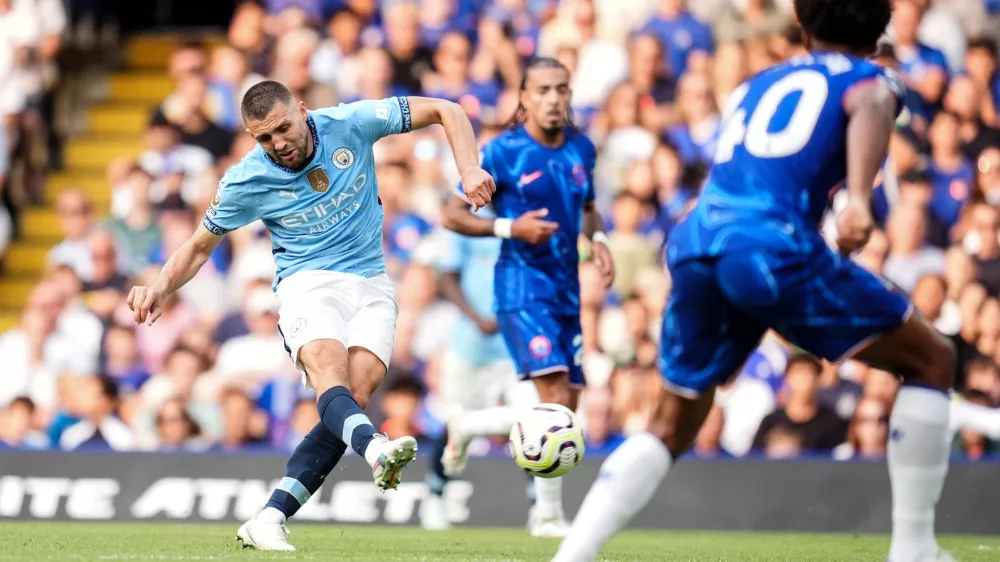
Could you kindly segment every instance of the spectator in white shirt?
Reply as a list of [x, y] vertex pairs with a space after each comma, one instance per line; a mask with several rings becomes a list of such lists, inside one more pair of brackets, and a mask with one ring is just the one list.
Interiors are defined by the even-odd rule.
[[78, 380], [74, 392], [74, 400], [83, 419], [65, 430], [59, 440], [59, 447], [64, 450], [87, 449], [91, 448], [102, 449], [109, 448], [115, 451], [128, 451], [134, 449], [134, 441], [131, 429], [119, 418], [117, 412], [119, 401], [117, 383], [112, 379], [105, 376]]
[[42, 283], [35, 288], [22, 312], [20, 326], [0, 335], [0, 404], [6, 404], [18, 396], [28, 396], [42, 409], [50, 409], [56, 405], [56, 381], [58, 376], [65, 372], [77, 372], [81, 374], [90, 374], [77, 367], [77, 346], [56, 329], [62, 308], [57, 291], [51, 283]]
[[251, 387], [262, 384], [280, 374], [298, 374], [284, 346], [283, 340], [278, 331], [278, 311], [280, 304], [277, 298], [269, 288], [259, 287], [248, 293], [244, 307], [244, 318], [249, 329], [249, 334], [232, 338], [220, 347], [212, 380], [223, 386], [247, 384]]
[[146, 135], [147, 150], [140, 155], [137, 165], [157, 179], [150, 190], [150, 199], [156, 203], [161, 203], [169, 194], [177, 193], [188, 203], [195, 201], [199, 195], [198, 176], [213, 165], [213, 155], [204, 148], [181, 144], [180, 131], [168, 122], [165, 116], [159, 112], [153, 117]]
[[67, 265], [71, 266], [83, 282], [90, 282], [93, 272], [93, 266], [90, 248], [89, 238], [94, 226], [94, 222], [92, 208], [84, 193], [79, 190], [74, 189], [61, 192], [56, 202], [56, 210], [61, 227], [65, 235], [64, 239], [50, 250], [48, 257], [49, 265]]
[[944, 254], [942, 250], [926, 244], [926, 217], [924, 208], [917, 204], [906, 202], [902, 202], [891, 211], [887, 226], [887, 233], [890, 243], [890, 251], [884, 266], [884, 273], [887, 278], [908, 293], [914, 289], [919, 278], [928, 274], [940, 274], [944, 267]]

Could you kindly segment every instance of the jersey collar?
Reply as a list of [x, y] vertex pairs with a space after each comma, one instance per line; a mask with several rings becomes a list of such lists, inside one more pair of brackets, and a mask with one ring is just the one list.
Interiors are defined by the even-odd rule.
[[311, 133], [314, 145], [313, 152], [306, 159], [300, 169], [292, 169], [282, 165], [273, 160], [266, 151], [262, 151], [267, 161], [275, 167], [289, 174], [297, 174], [305, 170], [314, 159], [319, 150], [319, 135], [312, 115], [307, 115], [307, 124]]

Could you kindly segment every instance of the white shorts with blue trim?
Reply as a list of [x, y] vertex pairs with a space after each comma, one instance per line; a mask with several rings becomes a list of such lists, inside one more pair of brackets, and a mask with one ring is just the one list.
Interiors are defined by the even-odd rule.
[[[298, 357], [301, 347], [313, 341], [323, 339], [337, 340], [347, 348], [362, 347], [372, 352], [388, 367], [393, 348], [395, 328], [398, 314], [393, 282], [389, 276], [384, 274], [369, 278], [332, 271], [301, 271], [279, 282], [276, 293], [281, 303], [279, 314], [279, 329], [284, 339], [286, 348], [300, 370], [304, 370]], [[304, 384], [309, 387], [308, 377], [303, 375]]]

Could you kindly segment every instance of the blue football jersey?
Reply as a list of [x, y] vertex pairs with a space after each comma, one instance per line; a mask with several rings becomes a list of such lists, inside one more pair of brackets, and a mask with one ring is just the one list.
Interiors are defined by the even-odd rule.
[[548, 243], [535, 245], [513, 239], [504, 239], [495, 271], [494, 287], [498, 312], [518, 310], [530, 305], [542, 305], [548, 312], [579, 315], [578, 240], [582, 230], [584, 204], [594, 201], [592, 174], [596, 156], [595, 146], [587, 137], [573, 128], [567, 128], [565, 141], [559, 148], [552, 148], [540, 145], [520, 126], [502, 134], [485, 145], [481, 153], [482, 166], [495, 180], [497, 189], [491, 202], [497, 217], [515, 219], [527, 211], [542, 209], [549, 210], [545, 220], [558, 223], [558, 230]]
[[315, 149], [312, 156], [301, 170], [288, 169], [274, 162], [259, 145], [227, 172], [220, 183], [220, 188], [203, 220], [204, 226], [213, 233], [222, 235], [259, 219], [269, 229], [277, 270], [275, 285], [283, 278], [302, 270], [327, 270], [369, 277], [385, 272], [382, 238], [383, 211], [378, 197], [373, 150], [374, 143], [385, 136], [408, 132], [412, 125], [407, 98], [397, 97], [380, 100], [367, 100], [309, 112], [308, 123]]
[[684, 259], [720, 255], [724, 250], [739, 251], [745, 246], [752, 249], [772, 245], [803, 250], [822, 242], [817, 230], [833, 193], [845, 179], [847, 168], [846, 139], [848, 119], [844, 103], [854, 87], [875, 80], [886, 84], [898, 98], [897, 111], [902, 110], [905, 88], [895, 72], [866, 60], [838, 53], [817, 53], [794, 58], [764, 71], [744, 83], [734, 91], [727, 103], [722, 131], [709, 179], [696, 207], [682, 224], [673, 231], [667, 260], [674, 263]]

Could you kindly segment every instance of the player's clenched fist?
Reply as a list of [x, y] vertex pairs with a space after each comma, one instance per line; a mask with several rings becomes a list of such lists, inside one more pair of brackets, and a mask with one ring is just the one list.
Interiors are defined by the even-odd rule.
[[472, 205], [474, 212], [492, 202], [492, 196], [496, 190], [496, 186], [493, 177], [480, 167], [474, 167], [466, 170], [462, 175], [462, 185], [465, 196]]
[[511, 237], [532, 244], [541, 244], [547, 242], [555, 233], [559, 227], [559, 223], [543, 220], [548, 214], [548, 209], [539, 209], [526, 212], [512, 222]]
[[867, 242], [874, 227], [874, 223], [871, 211], [867, 204], [856, 201], [849, 201], [847, 205], [837, 218], [837, 244], [842, 253], [849, 254], [862, 248]]
[[140, 324], [146, 322], [151, 325], [159, 318], [162, 313], [162, 304], [165, 297], [161, 291], [153, 287], [139, 286], [134, 286], [130, 292], [127, 299], [128, 306], [134, 313], [136, 323]]

